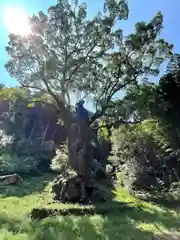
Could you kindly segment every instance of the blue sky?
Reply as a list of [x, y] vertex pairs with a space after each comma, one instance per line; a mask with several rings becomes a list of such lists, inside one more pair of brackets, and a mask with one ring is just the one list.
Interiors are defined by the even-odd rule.
[[[134, 24], [138, 21], [150, 20], [159, 10], [163, 12], [164, 18], [164, 29], [162, 33], [162, 37], [174, 44], [174, 51], [180, 54], [180, 16], [179, 12], [180, 6], [180, 0], [151, 0], [147, 1], [143, 0], [129, 0], [130, 15], [128, 21], [122, 21], [120, 25], [124, 31], [125, 35], [132, 32], [134, 28]], [[8, 57], [5, 51], [5, 47], [8, 41], [8, 32], [6, 27], [4, 26], [2, 18], [2, 13], [4, 8], [9, 6], [11, 7], [16, 6], [22, 7], [30, 14], [35, 13], [41, 10], [46, 11], [48, 7], [55, 4], [57, 2], [54, 0], [7, 0], [0, 0], [0, 83], [3, 83], [9, 86], [14, 86], [17, 84], [16, 80], [11, 78], [6, 71], [3, 65], [8, 61]], [[103, 4], [103, 0], [86, 0], [88, 7], [88, 11], [89, 17], [92, 17], [98, 10], [102, 9]]]

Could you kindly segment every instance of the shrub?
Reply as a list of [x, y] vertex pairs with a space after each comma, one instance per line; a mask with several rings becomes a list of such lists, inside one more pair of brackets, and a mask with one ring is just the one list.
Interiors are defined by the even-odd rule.
[[54, 142], [50, 141], [44, 141], [46, 142], [42, 143], [42, 138], [34, 139], [33, 141], [26, 139], [23, 138], [14, 142], [11, 146], [10, 151], [12, 155], [15, 153], [23, 159], [31, 157], [30, 158], [38, 159], [38, 169], [41, 171], [47, 171], [50, 169], [51, 159], [54, 157], [55, 153], [55, 146]]
[[0, 157], [0, 173], [3, 174], [20, 173], [28, 173], [32, 171], [37, 171], [38, 165], [39, 164], [38, 160], [33, 158], [34, 157], [19, 157], [18, 155], [14, 154], [15, 155], [11, 155], [7, 153], [6, 154], [2, 154]]
[[51, 169], [56, 172], [61, 173], [67, 168], [67, 166], [68, 152], [67, 145], [66, 144], [62, 145], [56, 152], [56, 156], [52, 159], [51, 165]]
[[118, 166], [125, 177], [125, 181], [127, 180], [128, 184], [133, 185], [139, 188], [151, 189], [155, 187], [161, 187], [170, 184], [169, 179], [169, 175], [173, 176], [174, 174], [172, 170], [173, 164], [178, 170], [179, 166], [178, 156], [175, 159], [176, 164], [171, 160], [172, 158], [169, 152], [173, 152], [173, 149], [171, 149], [171, 142], [168, 136], [168, 132], [165, 125], [158, 119], [148, 119], [139, 124], [129, 125], [123, 125], [118, 129], [113, 131], [112, 138], [112, 153], [109, 159], [112, 162], [118, 165]]
[[0, 149], [2, 153], [2, 151], [5, 152], [11, 148], [11, 144], [12, 145], [14, 140], [12, 136], [9, 136], [6, 134], [5, 133], [2, 129], [0, 132]]

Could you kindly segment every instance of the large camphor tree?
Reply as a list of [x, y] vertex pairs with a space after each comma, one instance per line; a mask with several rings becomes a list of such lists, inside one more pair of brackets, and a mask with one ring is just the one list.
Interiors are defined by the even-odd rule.
[[[127, 36], [123, 36], [123, 32], [119, 27], [119, 21], [128, 19], [129, 10], [126, 0], [106, 0], [104, 4], [104, 9], [100, 12], [90, 21], [87, 17], [87, 4], [78, 4], [78, 0], [59, 0], [57, 4], [49, 8], [47, 15], [42, 12], [30, 17], [31, 34], [22, 37], [17, 35], [12, 34], [9, 36], [10, 40], [6, 49], [10, 57], [10, 59], [5, 67], [11, 76], [17, 79], [21, 86], [43, 94], [48, 94], [51, 99], [59, 111], [59, 116], [63, 121], [68, 133], [68, 162], [83, 178], [86, 184], [89, 179], [89, 168], [92, 162], [91, 139], [90, 125], [97, 119], [103, 116], [111, 123], [119, 123], [128, 121], [126, 113], [122, 111], [117, 100], [120, 91], [130, 87], [138, 84], [141, 79], [150, 75], [157, 75], [162, 62], [171, 55], [172, 45], [168, 44], [164, 39], [160, 39], [159, 35], [162, 29], [163, 17], [159, 11], [150, 22], [140, 22], [135, 25], [135, 32]], [[78, 124], [73, 124], [72, 107], [77, 95], [82, 99], [89, 99], [93, 105], [93, 113], [88, 123], [80, 122]]]

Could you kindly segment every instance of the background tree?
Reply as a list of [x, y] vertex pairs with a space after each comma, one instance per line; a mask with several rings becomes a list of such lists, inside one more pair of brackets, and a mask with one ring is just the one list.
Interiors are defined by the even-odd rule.
[[[7, 173], [13, 173], [13, 171], [24, 173], [28, 172], [31, 168], [32, 173], [39, 171], [49, 171], [52, 157], [55, 155], [55, 146], [65, 141], [66, 137], [66, 133], [63, 127], [58, 122], [58, 118], [57, 111], [52, 104], [39, 102], [40, 97], [45, 100], [44, 96], [38, 96], [19, 87], [15, 88], [9, 88], [5, 87], [0, 90], [0, 119], [1, 123], [0, 138], [0, 150], [2, 157], [2, 161], [1, 168], [4, 174]], [[34, 102], [38, 98], [38, 102]]]
[[170, 58], [167, 68], [167, 74], [160, 78], [160, 81], [155, 84], [151, 84], [146, 82], [129, 88], [126, 95], [120, 102], [121, 109], [126, 113], [126, 117], [130, 118], [133, 116], [137, 123], [129, 126], [118, 126], [118, 129], [113, 130], [111, 139], [112, 143], [112, 155], [109, 159], [118, 165], [122, 173], [121, 179], [128, 182], [125, 184], [140, 185], [137, 187], [146, 188], [152, 185], [152, 187], [161, 187], [168, 186], [175, 181], [179, 181], [179, 131], [179, 82], [180, 78], [177, 57], [177, 53]]

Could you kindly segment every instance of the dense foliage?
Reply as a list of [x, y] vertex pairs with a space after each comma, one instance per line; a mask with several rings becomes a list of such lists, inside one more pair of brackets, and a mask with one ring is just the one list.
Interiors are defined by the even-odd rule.
[[130, 115], [134, 113], [139, 123], [128, 125], [122, 125], [117, 129], [113, 130], [112, 139], [113, 144], [112, 149], [112, 156], [109, 157], [110, 160], [119, 166], [123, 179], [129, 181], [129, 185], [134, 185], [139, 188], [151, 189], [155, 187], [169, 187], [175, 181], [179, 181], [180, 174], [179, 169], [179, 159], [180, 161], [179, 148], [180, 141], [179, 134], [179, 108], [178, 104], [179, 90], [179, 71], [175, 72], [169, 73], [161, 78], [158, 84], [143, 84], [138, 87], [133, 87], [121, 102], [127, 107], [127, 111]]
[[55, 145], [63, 142], [66, 137], [66, 133], [61, 125], [57, 124], [58, 118], [55, 109], [51, 104], [35, 103], [35, 105], [31, 107], [29, 106], [34, 97], [31, 95], [19, 88], [5, 88], [5, 87], [0, 90], [1, 106], [0, 110], [1, 122], [1, 137], [0, 141], [1, 143], [0, 148], [1, 154], [1, 172], [6, 173], [10, 173], [17, 172], [26, 173], [30, 171], [36, 172], [39, 171], [49, 170], [52, 157], [55, 155]]
[[128, 6], [126, 0], [105, 0], [104, 11], [99, 12], [91, 21], [87, 17], [87, 8], [86, 4], [80, 4], [76, 1], [60, 0], [56, 5], [49, 8], [47, 15], [41, 12], [31, 17], [30, 22], [32, 30], [32, 34], [23, 37], [12, 34], [9, 36], [10, 40], [6, 49], [10, 59], [6, 65], [6, 68], [10, 75], [16, 78], [23, 87], [39, 92], [47, 93], [51, 97], [59, 111], [60, 116], [66, 125], [70, 119], [69, 110], [72, 106], [71, 102], [78, 97], [86, 99], [90, 98], [95, 108], [95, 112], [91, 119], [90, 123], [101, 116], [105, 115], [113, 121], [115, 117], [119, 116], [119, 120], [125, 117], [118, 109], [118, 106], [112, 102], [119, 91], [131, 85], [137, 85], [139, 80], [149, 75], [158, 75], [160, 66], [172, 53], [171, 51], [173, 46], [164, 40], [158, 37], [163, 27], [163, 18], [162, 13], [158, 12], [152, 20], [148, 22], [138, 22], [135, 26], [135, 32], [124, 38], [123, 31], [117, 27], [119, 20], [128, 20]]

